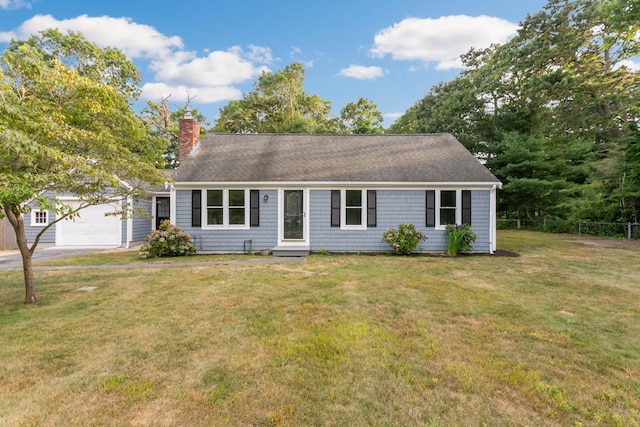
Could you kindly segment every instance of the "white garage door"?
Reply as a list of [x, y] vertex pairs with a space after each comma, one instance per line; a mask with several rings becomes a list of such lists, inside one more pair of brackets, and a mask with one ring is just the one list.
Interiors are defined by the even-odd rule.
[[[118, 209], [113, 205], [106, 204], [87, 207], [80, 211], [80, 217], [77, 217], [73, 220], [64, 220], [56, 224], [56, 246], [120, 246], [121, 242], [121, 222], [119, 216], [105, 216], [105, 213], [112, 212]], [[74, 208], [78, 206], [80, 202], [66, 202]]]

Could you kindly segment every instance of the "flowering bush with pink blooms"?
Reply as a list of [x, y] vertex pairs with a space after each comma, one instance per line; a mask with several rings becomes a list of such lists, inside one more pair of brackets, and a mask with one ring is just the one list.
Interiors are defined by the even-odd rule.
[[426, 235], [423, 232], [416, 230], [414, 225], [410, 224], [400, 224], [397, 229], [388, 229], [383, 235], [382, 241], [387, 243], [392, 247], [392, 252], [396, 255], [408, 255], [415, 250], [420, 248], [418, 247], [419, 242], [426, 239]]
[[142, 245], [140, 252], [141, 258], [166, 257], [171, 257], [192, 255], [196, 252], [194, 244], [190, 235], [182, 230], [178, 227], [166, 220], [161, 222], [158, 230], [154, 230], [147, 238], [147, 242]]

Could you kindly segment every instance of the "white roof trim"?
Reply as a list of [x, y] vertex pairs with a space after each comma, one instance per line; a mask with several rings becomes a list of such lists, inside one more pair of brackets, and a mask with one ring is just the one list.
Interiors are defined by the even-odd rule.
[[211, 187], [264, 188], [299, 188], [303, 187], [320, 189], [325, 188], [345, 188], [350, 187], [365, 188], [400, 188], [404, 189], [411, 188], [467, 188], [490, 189], [496, 187], [501, 188], [503, 183], [495, 182], [355, 182], [351, 181], [347, 182], [312, 182], [302, 181], [303, 182], [292, 181], [270, 182], [262, 181], [256, 182], [175, 182], [172, 186], [176, 189], [198, 189]]

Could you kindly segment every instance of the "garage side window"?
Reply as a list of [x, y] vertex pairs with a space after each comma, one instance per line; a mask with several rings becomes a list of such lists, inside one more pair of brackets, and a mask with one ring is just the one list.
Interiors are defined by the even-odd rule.
[[48, 211], [32, 210], [31, 215], [31, 226], [45, 226], [49, 223], [49, 218]]

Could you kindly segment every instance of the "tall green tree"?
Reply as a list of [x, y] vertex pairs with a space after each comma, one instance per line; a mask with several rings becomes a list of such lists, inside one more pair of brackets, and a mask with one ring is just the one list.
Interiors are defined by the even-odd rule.
[[304, 133], [325, 132], [330, 129], [331, 124], [327, 119], [331, 106], [330, 102], [316, 95], [308, 95], [304, 89], [305, 70], [300, 63], [292, 63], [281, 70], [273, 73], [265, 72], [258, 78], [253, 90], [244, 95], [243, 99], [232, 101], [221, 109], [219, 117], [213, 130], [217, 132], [248, 133]]
[[[150, 128], [136, 116], [131, 108], [139, 93], [140, 76], [133, 64], [118, 50], [109, 48], [101, 49], [76, 33], [63, 34], [56, 30], [48, 30], [23, 41], [12, 40], [0, 59], [0, 212], [7, 217], [15, 231], [23, 263], [25, 287], [25, 303], [36, 303], [35, 282], [31, 259], [41, 237], [53, 224], [80, 216], [83, 208], [128, 197], [142, 197], [145, 183], [160, 184], [165, 178], [154, 168], [164, 148], [164, 140], [150, 136]], [[32, 242], [26, 241], [24, 216], [34, 207], [55, 211], [55, 218], [43, 227]], [[75, 196], [80, 202], [79, 207], [72, 206], [56, 195]], [[129, 214], [128, 206], [120, 214]]]
[[465, 147], [475, 154], [483, 153], [487, 150], [483, 143], [486, 139], [488, 119], [485, 109], [485, 103], [477, 93], [471, 81], [467, 78], [461, 76], [449, 82], [437, 84], [413, 107], [406, 113], [407, 117], [398, 119], [389, 129], [389, 133], [440, 133], [445, 132], [453, 134]]
[[392, 134], [408, 134], [415, 133], [418, 125], [418, 114], [419, 102], [410, 107], [398, 118], [387, 128], [386, 132]]
[[530, 146], [544, 158], [561, 160], [566, 166], [555, 170], [555, 176], [546, 176], [545, 181], [565, 180], [572, 188], [581, 187], [571, 204], [573, 216], [589, 215], [595, 219], [621, 220], [628, 216], [620, 208], [606, 209], [601, 205], [596, 209], [599, 202], [618, 207], [625, 206], [628, 213], [630, 200], [612, 198], [629, 196], [625, 171], [634, 157], [627, 155], [630, 124], [637, 123], [640, 75], [626, 66], [640, 53], [637, 35], [639, 27], [637, 2], [629, 0], [550, 0], [541, 11], [525, 19], [517, 36], [506, 44], [479, 51], [474, 49], [462, 57], [466, 67], [464, 75], [470, 79], [478, 95], [487, 102], [491, 116], [490, 145], [499, 150], [489, 156], [503, 156], [511, 152], [502, 142], [514, 142], [504, 136], [511, 131], [532, 136], [541, 142]]
[[383, 122], [384, 120], [382, 114], [378, 109], [376, 104], [366, 98], [361, 97], [355, 102], [350, 102], [345, 105], [341, 111], [340, 116], [340, 124], [339, 126], [341, 133], [362, 134], [370, 134], [381, 133], [384, 131]]
[[[520, 33], [513, 43], [518, 47], [519, 55], [515, 58], [518, 65], [529, 70], [529, 93], [538, 93], [550, 107], [546, 109], [547, 134], [551, 145], [558, 157], [563, 156], [568, 146], [589, 144], [592, 152], [584, 159], [594, 168], [591, 182], [612, 206], [618, 206], [616, 210], [606, 209], [600, 210], [601, 220], [626, 220], [630, 201], [624, 199], [628, 191], [623, 191], [625, 171], [630, 158], [627, 154], [630, 125], [640, 120], [639, 107], [640, 74], [629, 69], [624, 65], [640, 53], [640, 43], [637, 37], [640, 23], [626, 12], [633, 10], [632, 2], [584, 0], [552, 0], [545, 6], [545, 10], [526, 20]], [[612, 197], [621, 197], [618, 201]]]
[[[579, 186], [576, 182], [577, 177], [572, 176], [578, 172], [562, 158], [556, 157], [548, 148], [547, 141], [539, 137], [515, 132], [509, 132], [491, 148], [495, 155], [487, 161], [487, 165], [503, 184], [498, 208], [505, 216], [513, 218], [530, 218], [545, 217], [566, 218], [574, 207], [576, 197], [581, 196]], [[588, 175], [588, 170], [584, 170], [584, 174]]]
[[179, 119], [184, 117], [187, 111], [200, 123], [200, 136], [203, 137], [207, 133], [206, 126], [209, 125], [206, 117], [195, 108], [192, 109], [189, 105], [189, 99], [183, 107], [170, 111], [169, 102], [170, 95], [162, 98], [159, 104], [149, 100], [141, 112], [141, 118], [151, 129], [153, 135], [163, 139], [166, 143], [166, 148], [162, 155], [162, 162], [157, 166], [164, 169], [173, 169], [178, 167], [178, 149]]

